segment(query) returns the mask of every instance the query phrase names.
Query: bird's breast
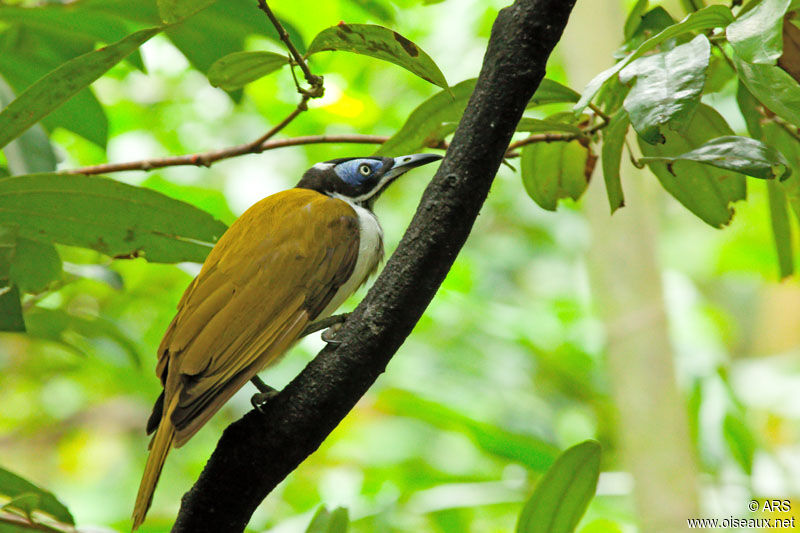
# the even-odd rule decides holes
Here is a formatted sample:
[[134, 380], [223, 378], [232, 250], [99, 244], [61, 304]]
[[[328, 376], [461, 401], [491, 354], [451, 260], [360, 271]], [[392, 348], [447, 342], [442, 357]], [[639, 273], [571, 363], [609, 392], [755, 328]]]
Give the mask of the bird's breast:
[[355, 211], [358, 219], [359, 231], [359, 243], [358, 256], [352, 274], [338, 290], [331, 301], [315, 319], [325, 318], [330, 315], [351, 295], [360, 287], [377, 268], [383, 257], [383, 231], [375, 215], [369, 210], [353, 203], [347, 202]]

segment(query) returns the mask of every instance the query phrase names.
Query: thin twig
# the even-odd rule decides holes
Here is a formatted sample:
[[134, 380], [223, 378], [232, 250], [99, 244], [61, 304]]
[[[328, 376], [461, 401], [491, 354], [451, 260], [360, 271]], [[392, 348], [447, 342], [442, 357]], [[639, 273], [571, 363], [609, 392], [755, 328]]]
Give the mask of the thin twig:
[[365, 144], [381, 144], [387, 141], [389, 137], [373, 135], [347, 134], [338, 135], [315, 135], [265, 141], [253, 148], [253, 142], [214, 151], [119, 163], [110, 163], [88, 166], [61, 171], [62, 174], [99, 174], [133, 170], [141, 170], [148, 171], [153, 169], [174, 166], [209, 166], [217, 161], [251, 153], [258, 153], [284, 147], [313, 144], [336, 143]]
[[323, 77], [312, 74], [309, 68], [303, 57], [291, 41], [288, 34], [285, 29], [275, 16], [265, 0], [258, 0], [258, 6], [268, 17], [276, 29], [280, 38], [286, 45], [294, 60], [301, 69], [307, 82], [311, 85], [311, 89], [306, 91], [301, 89], [301, 92], [312, 97], [320, 97], [323, 93]]

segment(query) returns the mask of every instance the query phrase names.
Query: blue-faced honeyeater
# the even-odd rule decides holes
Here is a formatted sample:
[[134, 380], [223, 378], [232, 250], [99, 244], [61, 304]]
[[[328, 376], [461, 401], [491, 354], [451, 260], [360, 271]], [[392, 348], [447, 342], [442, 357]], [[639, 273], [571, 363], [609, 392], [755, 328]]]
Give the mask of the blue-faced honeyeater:
[[310, 168], [294, 188], [263, 198], [241, 215], [219, 239], [178, 304], [178, 310], [159, 345], [156, 372], [164, 389], [156, 403], [147, 426], [148, 433], [155, 432], [133, 512], [133, 529], [141, 525], [149, 506], [169, 449], [182, 446], [212, 417], [229, 398], [260, 371], [278, 361], [311, 323], [331, 315], [376, 269], [383, 256], [382, 230], [372, 210], [375, 199], [391, 182], [410, 169], [441, 159], [438, 155], [418, 154], [396, 157], [372, 157], [337, 159], [317, 164]]

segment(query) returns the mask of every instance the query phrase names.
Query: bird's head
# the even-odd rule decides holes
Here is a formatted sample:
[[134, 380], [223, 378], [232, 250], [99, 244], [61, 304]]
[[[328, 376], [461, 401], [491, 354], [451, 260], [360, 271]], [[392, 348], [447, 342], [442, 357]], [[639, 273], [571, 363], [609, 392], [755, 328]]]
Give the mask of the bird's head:
[[375, 200], [386, 187], [398, 177], [413, 168], [442, 159], [442, 156], [434, 154], [414, 154], [396, 157], [368, 157], [336, 159], [316, 164], [306, 171], [296, 187], [315, 190], [321, 193], [349, 200], [356, 204], [371, 208]]

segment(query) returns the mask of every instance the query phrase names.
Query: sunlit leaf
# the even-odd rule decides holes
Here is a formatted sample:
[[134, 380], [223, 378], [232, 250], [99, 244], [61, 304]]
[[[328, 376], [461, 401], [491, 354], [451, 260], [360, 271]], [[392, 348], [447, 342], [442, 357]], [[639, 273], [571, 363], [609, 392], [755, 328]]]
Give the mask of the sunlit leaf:
[[753, 8], [738, 18], [726, 28], [726, 35], [728, 40], [738, 56], [743, 60], [751, 63], [774, 64], [782, 53], [782, 33], [783, 17], [792, 0], [763, 0]]
[[326, 507], [320, 506], [306, 530], [306, 533], [346, 533], [348, 529], [349, 521], [347, 508], [338, 507], [331, 512], [327, 511]]
[[609, 205], [612, 213], [624, 205], [624, 197], [621, 185], [620, 174], [620, 166], [625, 139], [629, 125], [628, 114], [623, 110], [619, 110], [611, 119], [609, 125], [602, 131], [602, 145], [601, 160], [603, 173]]
[[727, 413], [723, 422], [723, 436], [735, 460], [748, 475], [752, 474], [754, 456], [757, 447], [755, 439], [751, 431], [742, 417]]
[[67, 524], [74, 525], [74, 520], [68, 509], [51, 493], [15, 474], [0, 467], [0, 495], [13, 499], [23, 495], [35, 495], [37, 499], [34, 510], [48, 514], [59, 521]]
[[599, 476], [600, 468], [601, 446], [595, 441], [586, 441], [565, 451], [558, 458], [538, 483], [533, 493], [524, 506], [517, 525], [516, 533], [572, 533], [583, 515], [595, 493]]
[[251, 82], [279, 69], [288, 63], [287, 57], [279, 54], [263, 51], [244, 51], [227, 55], [214, 62], [208, 72], [208, 78], [212, 85], [229, 91], [238, 89]]
[[387, 156], [395, 156], [416, 151], [432, 143], [439, 141], [444, 138], [443, 131], [453, 131], [447, 124], [455, 124], [459, 122], [475, 86], [476, 79], [468, 79], [457, 84], [448, 91], [442, 91], [423, 102], [411, 113], [400, 130], [388, 140], [377, 150], [376, 155]]
[[396, 32], [384, 27], [376, 25], [340, 23], [322, 31], [314, 38], [308, 49], [308, 55], [324, 51], [345, 51], [369, 56], [388, 61], [404, 68], [429, 82], [446, 89], [448, 85], [444, 76], [433, 60], [420, 48], [414, 43]]
[[218, 0], [157, 0], [158, 7], [160, 16], [163, 22], [170, 24], [178, 22], [195, 14]]
[[[738, 173], [689, 160], [677, 160], [668, 167], [662, 160], [654, 159], [647, 164], [658, 178], [664, 188], [688, 209], [710, 225], [720, 227], [730, 222], [733, 212], [730, 203], [745, 198], [746, 190], [745, 177]], [[680, 133], [668, 129], [664, 131], [666, 142], [660, 145], [652, 145], [640, 139], [639, 146], [644, 156], [657, 158], [664, 157], [669, 158], [686, 153], [712, 139], [725, 136], [732, 136], [733, 132], [721, 115], [703, 103], [698, 108], [687, 128]]]
[[630, 11], [626, 19], [624, 26], [624, 36], [626, 40], [630, 39], [639, 27], [641, 23], [643, 15], [648, 6], [648, 0], [638, 0]]
[[729, 7], [718, 5], [711, 5], [690, 14], [682, 20], [643, 42], [635, 51], [612, 67], [602, 72], [592, 79], [583, 91], [580, 99], [573, 108], [576, 113], [582, 112], [604, 84], [626, 66], [646, 53], [668, 40], [688, 32], [700, 31], [718, 27], [724, 27], [734, 20]]
[[537, 89], [533, 96], [527, 104], [527, 108], [554, 103], [570, 103], [577, 102], [580, 98], [580, 94], [566, 86], [548, 78], [544, 78]]
[[159, 32], [160, 28], [152, 28], [139, 31], [112, 45], [93, 51], [69, 61], [32, 85], [22, 93], [0, 113], [0, 147], [4, 146], [46, 115], [99, 77], [155, 34]]
[[640, 161], [648, 163], [655, 161], [668, 163], [668, 168], [677, 161], [693, 161], [727, 170], [730, 170], [761, 179], [786, 178], [792, 173], [788, 163], [781, 153], [759, 141], [748, 137], [732, 136], [724, 136], [709, 141], [695, 149], [685, 153], [672, 156], [644, 157]]
[[514, 433], [492, 424], [477, 421], [443, 405], [419, 397], [410, 392], [394, 389], [382, 392], [377, 404], [377, 408], [402, 416], [413, 417], [424, 421], [438, 428], [457, 431], [468, 436], [483, 450], [494, 455], [518, 462], [535, 471], [543, 471], [552, 464], [557, 454], [557, 450], [552, 444], [532, 435]]
[[589, 149], [578, 141], [545, 143], [541, 142], [527, 145], [523, 147], [520, 161], [523, 183], [528, 194], [538, 205], [547, 210], [555, 210], [559, 199], [566, 198], [579, 199], [588, 185], [596, 158], [592, 155]]
[[[56, 167], [56, 157], [46, 133], [40, 125], [35, 125], [7, 145], [3, 150], [11, 174], [25, 174], [54, 171]], [[0, 77], [0, 110], [14, 100], [15, 96], [13, 92], [2, 77]]]
[[792, 239], [792, 233], [787, 208], [787, 200], [786, 195], [782, 187], [773, 180], [767, 182], [770, 219], [772, 232], [778, 258], [780, 277], [784, 278], [794, 273], [794, 255]]
[[203, 261], [213, 245], [226, 229], [225, 225], [199, 209], [151, 190], [119, 183], [104, 177], [75, 175], [35, 174], [0, 179], [0, 223], [14, 223], [19, 226], [20, 236], [40, 241], [44, 240], [93, 249], [114, 257], [143, 257], [149, 261], [158, 262]]
[[705, 81], [705, 71], [709, 64], [710, 52], [710, 43], [704, 35], [699, 35], [689, 43], [679, 46], [669, 51], [636, 59], [619, 72], [621, 82], [627, 84], [635, 80], [631, 89], [623, 104], [637, 133], [646, 141], [652, 144], [664, 142], [661, 127], [667, 125], [676, 130], [683, 129], [688, 123], [699, 101]]

